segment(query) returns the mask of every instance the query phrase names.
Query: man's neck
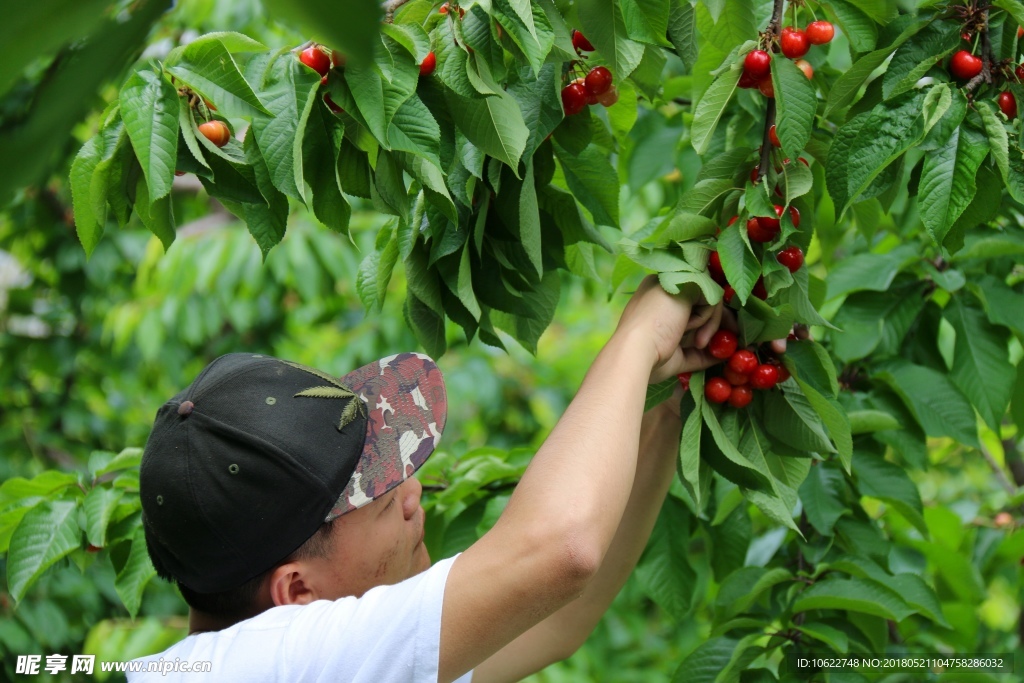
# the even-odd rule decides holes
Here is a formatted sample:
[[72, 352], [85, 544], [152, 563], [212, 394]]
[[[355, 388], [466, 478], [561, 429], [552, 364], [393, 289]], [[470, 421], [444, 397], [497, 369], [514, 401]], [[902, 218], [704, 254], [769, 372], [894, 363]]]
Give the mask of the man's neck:
[[244, 619], [231, 619], [220, 617], [193, 609], [189, 609], [189, 635], [200, 633], [219, 631], [227, 628], [243, 620]]

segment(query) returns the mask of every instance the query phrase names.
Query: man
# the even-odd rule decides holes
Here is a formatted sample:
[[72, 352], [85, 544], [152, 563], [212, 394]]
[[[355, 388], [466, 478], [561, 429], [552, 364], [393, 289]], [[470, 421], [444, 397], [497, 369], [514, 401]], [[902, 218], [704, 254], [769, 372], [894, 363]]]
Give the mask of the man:
[[[496, 525], [465, 552], [431, 566], [423, 540], [421, 486], [412, 475], [438, 443], [445, 422], [446, 398], [439, 370], [425, 355], [402, 354], [371, 363], [338, 379], [317, 370], [271, 358], [232, 353], [216, 360], [159, 411], [142, 461], [140, 486], [148, 548], [159, 574], [176, 582], [190, 607], [190, 636], [163, 653], [140, 660], [158, 673], [128, 675], [131, 681], [449, 681], [484, 683], [518, 680], [572, 654], [582, 644], [632, 571], [645, 545], [673, 476], [681, 427], [676, 400], [643, 413], [647, 385], [717, 362], [703, 350], [721, 321], [721, 306], [693, 308], [699, 292], [669, 295], [649, 276], [629, 301], [614, 332], [589, 369], [581, 388], [533, 459]], [[184, 672], [201, 662], [210, 662], [210, 674]]]

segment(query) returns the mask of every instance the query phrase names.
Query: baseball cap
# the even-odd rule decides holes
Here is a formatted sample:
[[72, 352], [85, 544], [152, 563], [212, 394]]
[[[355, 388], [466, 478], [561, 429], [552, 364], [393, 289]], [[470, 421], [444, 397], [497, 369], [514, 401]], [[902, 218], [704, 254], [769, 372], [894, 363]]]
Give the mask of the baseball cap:
[[435, 449], [445, 425], [447, 402], [442, 375], [433, 360], [420, 353], [402, 353], [371, 362], [339, 378], [313, 368], [263, 355], [232, 353], [213, 360], [190, 385], [159, 408], [140, 466], [140, 494], [149, 552], [180, 583], [201, 594], [233, 589], [272, 567], [304, 543], [324, 523], [371, 502], [408, 479]]

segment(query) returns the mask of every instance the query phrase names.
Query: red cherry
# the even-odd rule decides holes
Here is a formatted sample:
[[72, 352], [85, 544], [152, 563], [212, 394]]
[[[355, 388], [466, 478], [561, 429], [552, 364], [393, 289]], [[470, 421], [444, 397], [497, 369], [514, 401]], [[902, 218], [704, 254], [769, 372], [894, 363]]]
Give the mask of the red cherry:
[[795, 273], [804, 264], [804, 255], [801, 249], [796, 246], [792, 246], [780, 251], [777, 255], [778, 262], [786, 267], [791, 273]]
[[217, 147], [223, 147], [230, 141], [231, 135], [230, 130], [224, 122], [217, 120], [212, 120], [199, 125], [198, 128], [199, 132]]
[[727, 359], [735, 353], [738, 345], [738, 338], [735, 333], [728, 330], [719, 329], [712, 337], [708, 345], [708, 351], [714, 357], [720, 359]]
[[753, 185], [758, 182], [759, 166], [760, 165], [756, 165], [751, 171], [750, 175], [750, 179]]
[[730, 358], [728, 362], [728, 367], [734, 371], [741, 374], [748, 375], [759, 365], [757, 357], [753, 352], [743, 349], [735, 352]]
[[684, 392], [685, 391], [689, 390], [689, 387], [692, 374], [691, 372], [687, 372], [676, 375], [682, 388]]
[[754, 217], [747, 220], [747, 231], [748, 237], [751, 241], [763, 243], [772, 241], [778, 230], [771, 230], [762, 226], [758, 218]]
[[737, 221], [738, 217], [739, 216], [734, 216], [728, 220], [727, 226], [731, 226], [732, 225]]
[[1015, 69], [1015, 75], [1018, 81], [1024, 81], [1024, 66], [1018, 65]]
[[774, 86], [771, 77], [767, 76], [759, 81], [758, 86], [759, 91], [766, 97], [770, 99], [774, 99]]
[[781, 144], [776, 131], [776, 125], [773, 124], [769, 129], [769, 133], [768, 134], [770, 142], [774, 147], [780, 148]]
[[747, 374], [739, 373], [733, 370], [729, 366], [723, 367], [723, 375], [727, 380], [734, 387], [743, 385], [749, 383], [749, 377]]
[[800, 224], [800, 214], [798, 209], [794, 206], [790, 206], [789, 210], [791, 221], [796, 229]]
[[758, 87], [758, 79], [754, 78], [744, 71], [741, 75], [737, 85], [739, 88], [752, 89]]
[[183, 171], [176, 170], [174, 174], [176, 177], [180, 177], [186, 175], [186, 173], [187, 172]]
[[705, 396], [710, 402], [717, 403], [723, 403], [728, 400], [733, 390], [730, 384], [724, 379], [720, 377], [712, 377], [707, 382], [705, 386]]
[[829, 21], [818, 21], [810, 22], [804, 31], [810, 44], [815, 45], [825, 44], [831, 41], [834, 36], [834, 27]]
[[302, 63], [316, 71], [319, 75], [324, 76], [329, 72], [331, 64], [328, 54], [315, 45], [304, 50], [300, 53], [299, 58]]
[[770, 66], [771, 58], [768, 52], [761, 50], [753, 50], [744, 57], [743, 73], [756, 80], [759, 81], [770, 73]]
[[758, 217], [758, 222], [763, 230], [773, 233], [773, 236], [779, 232], [780, 228], [780, 219], [784, 209], [781, 205], [774, 205], [775, 217], [767, 216]]
[[803, 59], [799, 59], [794, 62], [797, 67], [802, 71], [808, 80], [810, 80], [813, 78], [814, 72], [813, 66], [807, 60]]
[[436, 57], [434, 52], [430, 51], [425, 57], [423, 61], [420, 65], [420, 76], [430, 76], [435, 71], [436, 65]]
[[751, 373], [750, 382], [754, 388], [764, 390], [770, 389], [778, 383], [779, 379], [778, 367], [768, 364], [761, 364]]
[[982, 70], [983, 64], [981, 58], [978, 57], [965, 50], [960, 50], [952, 56], [949, 67], [951, 74], [956, 78], [963, 80], [968, 80], [978, 75]]
[[[448, 14], [449, 10], [449, 2], [444, 2], [439, 9], [439, 14]], [[465, 11], [463, 8], [459, 7], [459, 12], [460, 18], [464, 17]]]
[[969, 32], [965, 32], [961, 33], [961, 39], [966, 42], [970, 42], [972, 38], [972, 34]]
[[597, 66], [588, 73], [585, 78], [585, 88], [590, 95], [597, 96], [604, 94], [611, 87], [613, 79], [612, 73], [606, 68], [602, 66]]
[[764, 283], [763, 277], [758, 279], [752, 291], [753, 295], [758, 298], [762, 300], [766, 300], [768, 295]]
[[727, 285], [724, 289], [724, 299], [727, 304], [731, 302], [735, 295], [735, 289], [731, 286]]
[[1019, 26], [1017, 32], [1017, 38], [1019, 39], [1023, 37], [1024, 37], [1024, 27]]
[[603, 94], [597, 97], [597, 102], [606, 108], [615, 105], [619, 99], [619, 90], [612, 84], [609, 89]]
[[778, 369], [778, 382], [781, 383], [785, 381], [791, 377], [791, 374], [787, 368], [779, 362], [774, 362], [770, 364]]
[[753, 400], [753, 392], [751, 388], [745, 385], [734, 387], [731, 391], [728, 401], [729, 405], [735, 408], [744, 408]]
[[802, 157], [798, 157], [798, 161], [804, 164], [805, 166], [809, 167], [809, 163], [806, 158]]
[[709, 273], [714, 281], [720, 285], [724, 286], [726, 282], [724, 271], [721, 264], [720, 256], [718, 252], [712, 252], [709, 258], [708, 267]]
[[998, 96], [998, 105], [1001, 111], [1010, 119], [1016, 118], [1018, 111], [1017, 103], [1015, 98], [1011, 92], [1007, 91], [1003, 91]]
[[594, 47], [586, 37], [578, 30], [574, 30], [572, 34], [572, 44], [577, 51], [593, 51]]
[[583, 85], [575, 82], [566, 86], [561, 90], [561, 97], [564, 111], [567, 116], [575, 115], [584, 109], [587, 104], [588, 98], [586, 91]]
[[782, 52], [787, 58], [796, 59], [806, 55], [810, 47], [810, 42], [807, 35], [802, 31], [791, 27], [783, 28], [780, 38], [780, 45]]

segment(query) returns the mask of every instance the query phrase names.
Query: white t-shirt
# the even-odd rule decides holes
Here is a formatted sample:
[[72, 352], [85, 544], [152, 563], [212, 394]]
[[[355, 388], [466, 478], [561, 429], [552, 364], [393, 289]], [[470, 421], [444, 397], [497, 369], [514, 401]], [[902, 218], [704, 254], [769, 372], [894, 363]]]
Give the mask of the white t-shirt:
[[[334, 601], [320, 600], [307, 605], [278, 606], [221, 631], [193, 634], [162, 653], [134, 660], [155, 668], [151, 671], [127, 674], [129, 683], [212, 683], [225, 680], [234, 683], [437, 683], [441, 617], [444, 588], [454, 557], [440, 561], [427, 570], [396, 585], [374, 587], [359, 598], [349, 597]], [[211, 662], [208, 673], [183, 673], [181, 663], [195, 666], [199, 662]], [[469, 683], [473, 672], [469, 672], [456, 683]]]

